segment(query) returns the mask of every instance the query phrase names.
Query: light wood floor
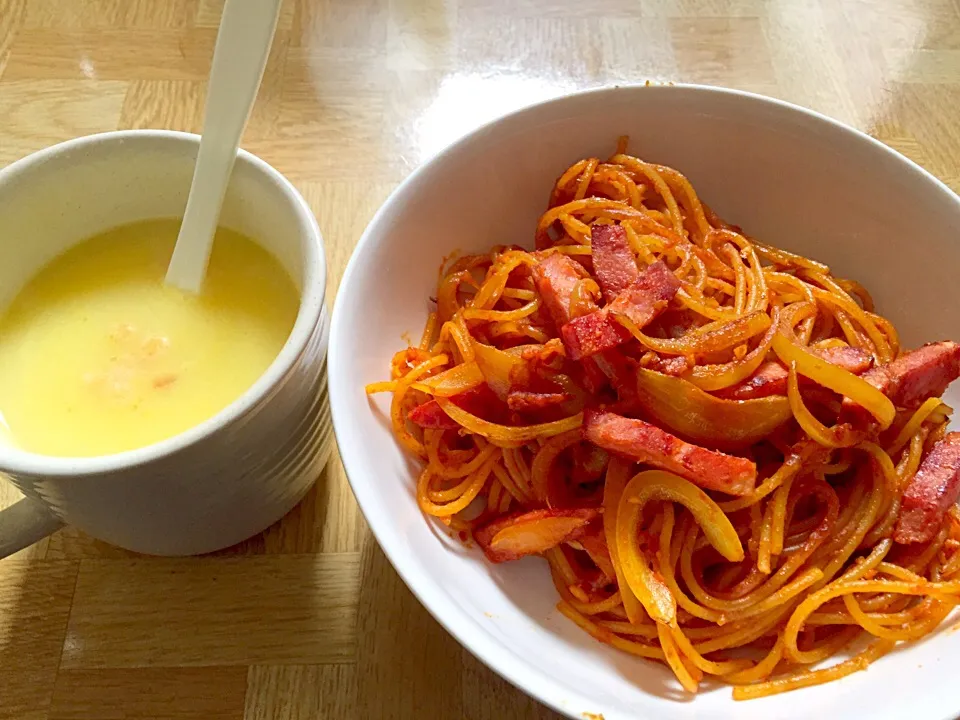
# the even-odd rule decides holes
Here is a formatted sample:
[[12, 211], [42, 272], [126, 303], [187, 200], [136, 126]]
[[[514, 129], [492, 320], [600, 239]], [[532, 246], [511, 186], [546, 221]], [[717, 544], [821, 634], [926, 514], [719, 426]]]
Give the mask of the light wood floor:
[[[368, 219], [392, 188], [425, 158], [481, 122], [520, 105], [579, 87], [646, 79], [703, 82], [762, 92], [815, 108], [872, 133], [960, 190], [960, 0], [351, 0], [287, 0], [259, 100], [243, 144], [287, 175], [308, 198], [327, 241], [333, 298], [343, 266]], [[169, 560], [135, 557], [68, 529], [0, 564], [0, 719], [45, 720], [76, 718], [278, 719], [461, 718], [492, 720], [557, 717], [510, 687], [466, 653], [434, 622], [405, 588], [369, 535], [336, 460], [301, 505], [268, 532], [214, 558]], [[222, 0], [0, 0], [0, 166], [59, 140], [115, 128], [159, 127], [199, 131], [207, 73]], [[0, 507], [16, 499], [12, 489], [0, 484]]]

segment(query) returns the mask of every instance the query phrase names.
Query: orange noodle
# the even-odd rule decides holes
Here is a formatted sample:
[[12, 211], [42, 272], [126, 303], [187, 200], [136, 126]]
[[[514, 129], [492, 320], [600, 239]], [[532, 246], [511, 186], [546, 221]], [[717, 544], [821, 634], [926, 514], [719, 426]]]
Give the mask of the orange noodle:
[[[632, 156], [623, 137], [611, 158], [584, 158], [562, 173], [550, 193], [548, 207], [532, 231], [534, 250], [512, 245], [444, 261], [420, 342], [395, 354], [388, 379], [367, 386], [368, 393], [391, 392], [390, 419], [400, 445], [424, 463], [414, 491], [421, 510], [481, 549], [491, 563], [539, 554], [548, 562], [561, 613], [597, 640], [626, 653], [670, 667], [681, 687], [692, 693], [710, 676], [732, 686], [735, 700], [756, 698], [827, 682], [865, 668], [902, 642], [912, 642], [932, 632], [960, 602], [960, 512], [941, 508], [918, 540], [902, 530], [906, 511], [917, 502], [912, 486], [928, 471], [960, 471], [942, 456], [951, 409], [939, 397], [946, 385], [920, 378], [892, 323], [879, 314], [867, 289], [816, 261], [756, 240], [714, 214], [679, 171]], [[939, 372], [960, 374], [958, 358], [928, 363]]]

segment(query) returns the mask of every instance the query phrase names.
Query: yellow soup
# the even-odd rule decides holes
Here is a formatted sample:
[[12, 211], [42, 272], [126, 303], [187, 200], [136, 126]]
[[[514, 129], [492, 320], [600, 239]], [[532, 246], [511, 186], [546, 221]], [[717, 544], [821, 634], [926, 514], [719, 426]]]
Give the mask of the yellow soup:
[[203, 293], [196, 297], [164, 285], [163, 280], [179, 228], [179, 220], [153, 220], [121, 227], [86, 240], [52, 261], [27, 284], [0, 319], [0, 427], [10, 443], [28, 451], [55, 456], [98, 456], [134, 449], [171, 437], [213, 416], [246, 391], [272, 362], [290, 334], [298, 310], [299, 296], [293, 283], [279, 263], [250, 239], [231, 231], [218, 229]]

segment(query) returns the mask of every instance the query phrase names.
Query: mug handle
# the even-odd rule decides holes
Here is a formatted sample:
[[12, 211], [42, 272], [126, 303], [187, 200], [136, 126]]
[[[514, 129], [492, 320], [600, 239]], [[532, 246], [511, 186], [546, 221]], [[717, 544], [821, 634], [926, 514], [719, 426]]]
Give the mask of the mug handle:
[[28, 498], [23, 498], [12, 505], [0, 511], [0, 559], [12, 554], [44, 538], [62, 527], [62, 522], [41, 504]]

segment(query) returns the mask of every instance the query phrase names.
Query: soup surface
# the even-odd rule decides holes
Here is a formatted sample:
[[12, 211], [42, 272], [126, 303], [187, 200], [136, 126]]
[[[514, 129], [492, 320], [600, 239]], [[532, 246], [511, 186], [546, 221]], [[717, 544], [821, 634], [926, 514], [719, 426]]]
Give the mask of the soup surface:
[[260, 378], [287, 340], [298, 312], [299, 295], [290, 277], [275, 258], [253, 241], [233, 231], [218, 229], [203, 292], [195, 297], [163, 284], [181, 221], [164, 218], [123, 226], [85, 240], [55, 259], [30, 280], [0, 318], [0, 429], [8, 443], [35, 453], [58, 456], [93, 456], [111, 454], [145, 446], [185, 431], [221, 411]]

